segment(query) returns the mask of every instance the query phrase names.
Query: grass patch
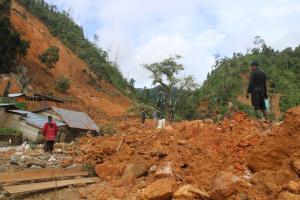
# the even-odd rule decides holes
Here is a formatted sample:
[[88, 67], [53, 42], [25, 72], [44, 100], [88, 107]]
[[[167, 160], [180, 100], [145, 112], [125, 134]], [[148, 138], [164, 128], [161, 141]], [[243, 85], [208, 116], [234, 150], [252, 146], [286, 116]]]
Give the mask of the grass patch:
[[22, 137], [22, 132], [16, 129], [10, 128], [0, 128], [0, 136], [11, 136], [18, 137]]

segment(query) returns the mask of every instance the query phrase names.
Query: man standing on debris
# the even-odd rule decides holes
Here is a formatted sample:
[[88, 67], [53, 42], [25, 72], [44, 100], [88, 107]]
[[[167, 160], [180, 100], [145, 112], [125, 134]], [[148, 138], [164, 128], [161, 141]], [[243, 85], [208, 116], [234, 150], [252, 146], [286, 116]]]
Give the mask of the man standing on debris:
[[267, 119], [267, 115], [265, 101], [268, 98], [267, 93], [266, 77], [265, 73], [258, 68], [259, 65], [257, 61], [252, 61], [250, 65], [251, 65], [251, 68], [252, 72], [249, 80], [249, 84], [246, 97], [249, 98], [249, 93], [251, 94], [251, 98], [252, 104], [256, 113], [257, 117], [260, 117], [261, 114], [260, 111], [262, 112], [265, 118], [265, 120]]
[[52, 116], [48, 116], [48, 122], [45, 123], [43, 128], [43, 132], [45, 143], [45, 149], [44, 147], [45, 152], [48, 152], [52, 154], [53, 149], [56, 136], [58, 132], [58, 128], [56, 123], [55, 122], [52, 118]]

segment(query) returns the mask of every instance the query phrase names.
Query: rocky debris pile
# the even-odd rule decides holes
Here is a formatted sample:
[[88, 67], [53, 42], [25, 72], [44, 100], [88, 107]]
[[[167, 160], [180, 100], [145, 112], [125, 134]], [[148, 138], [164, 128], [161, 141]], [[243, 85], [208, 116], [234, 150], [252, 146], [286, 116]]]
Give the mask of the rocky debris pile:
[[248, 159], [249, 152], [266, 139], [276, 128], [262, 122], [247, 118], [244, 113], [236, 113], [219, 124], [214, 124], [210, 120], [202, 121], [201, 120], [175, 123], [165, 130], [161, 131], [154, 130], [152, 126], [147, 126], [142, 129], [125, 123], [119, 126], [122, 134], [95, 138], [86, 137], [81, 140], [76, 151], [81, 151], [75, 155], [74, 161], [88, 162], [95, 166], [95, 172], [103, 181], [96, 189], [91, 186], [82, 192], [89, 199], [144, 199], [149, 200], [172, 199], [233, 199], [246, 199], [251, 197], [251, 179], [253, 175], [248, 168]]
[[253, 190], [257, 192], [261, 199], [267, 195], [271, 199], [300, 199], [299, 189], [300, 185], [300, 143], [300, 106], [289, 110], [286, 114], [285, 121], [263, 142], [252, 150], [250, 154], [248, 163], [249, 167], [255, 174], [252, 180], [253, 186], [252, 184]]
[[79, 166], [72, 161], [74, 160], [70, 154], [73, 150], [74, 145], [70, 144], [60, 143], [55, 144], [54, 150], [52, 155], [48, 153], [44, 153], [44, 147], [42, 144], [35, 146], [31, 146], [25, 142], [21, 146], [17, 146], [13, 148], [10, 148], [5, 151], [1, 152], [1, 158], [2, 156], [1, 165], [1, 169], [4, 170], [18, 169], [19, 170], [27, 168], [37, 169], [38, 168], [62, 168], [60, 167], [67, 168], [71, 168]]

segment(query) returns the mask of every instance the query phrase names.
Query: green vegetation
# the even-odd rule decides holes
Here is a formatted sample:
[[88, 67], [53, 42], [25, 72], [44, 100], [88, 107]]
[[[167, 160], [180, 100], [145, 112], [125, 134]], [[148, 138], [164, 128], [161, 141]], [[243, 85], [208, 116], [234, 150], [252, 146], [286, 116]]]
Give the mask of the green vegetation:
[[27, 105], [26, 104], [25, 102], [19, 102], [15, 104], [16, 107], [21, 110], [26, 110]]
[[2, 73], [6, 73], [15, 72], [15, 66], [19, 63], [20, 59], [26, 56], [30, 45], [29, 41], [23, 40], [20, 38], [20, 34], [14, 31], [10, 22], [9, 18], [10, 12], [11, 0], [4, 0], [0, 2], [0, 56], [0, 74]]
[[56, 6], [48, 4], [43, 0], [18, 0], [19, 4], [20, 3], [26, 8], [35, 16], [41, 20], [49, 29], [52, 35], [59, 38], [63, 43], [82, 59], [88, 63], [91, 69], [101, 78], [103, 78], [117, 87], [121, 91], [125, 94], [128, 94], [130, 90], [133, 91], [128, 82], [122, 75], [116, 63], [108, 61], [108, 57], [107, 52], [96, 46], [96, 44], [91, 42], [87, 39], [84, 36], [83, 28], [76, 24], [71, 18], [70, 14], [65, 11], [61, 12], [57, 10]]
[[60, 76], [56, 82], [56, 89], [59, 91], [64, 93], [65, 92], [70, 88], [70, 80], [67, 78], [63, 76]]
[[39, 55], [39, 59], [46, 67], [46, 69], [47, 71], [55, 67], [56, 63], [59, 59], [59, 48], [55, 46], [51, 46], [43, 52], [43, 53]]
[[281, 51], [277, 51], [266, 45], [260, 37], [256, 37], [254, 43], [256, 47], [250, 50], [247, 54], [243, 55], [242, 53], [234, 53], [232, 58], [217, 58], [215, 64], [211, 73], [207, 75], [207, 80], [203, 83], [202, 87], [195, 92], [194, 104], [198, 104], [200, 102], [208, 102], [208, 113], [215, 114], [220, 114], [224, 115], [228, 110], [227, 109], [228, 102], [232, 102], [235, 108], [246, 112], [252, 115], [252, 111], [251, 107], [244, 105], [237, 101], [237, 95], [243, 95], [243, 88], [248, 87], [242, 83], [242, 76], [249, 75], [249, 64], [252, 60], [256, 60], [260, 63], [260, 68], [267, 74], [268, 82], [269, 94], [277, 93], [281, 94], [280, 105], [281, 111], [284, 112], [290, 108], [300, 104], [300, 46], [293, 49], [291, 48], [287, 48]]
[[0, 128], [0, 137], [7, 136], [22, 137], [22, 132], [19, 131], [19, 130], [11, 128]]
[[101, 134], [104, 135], [112, 135], [116, 133], [117, 132], [116, 125], [114, 124], [104, 124], [106, 125], [102, 125], [101, 128]]
[[173, 111], [177, 111], [178, 102], [182, 96], [186, 91], [190, 91], [196, 87], [196, 85], [193, 77], [189, 76], [181, 78], [179, 74], [184, 70], [183, 65], [177, 62], [182, 56], [177, 55], [174, 57], [170, 57], [160, 62], [156, 62], [151, 64], [144, 64], [144, 68], [148, 70], [152, 73], [153, 85], [158, 85], [159, 89], [162, 93], [163, 98], [165, 98], [166, 102], [166, 109], [169, 114]]

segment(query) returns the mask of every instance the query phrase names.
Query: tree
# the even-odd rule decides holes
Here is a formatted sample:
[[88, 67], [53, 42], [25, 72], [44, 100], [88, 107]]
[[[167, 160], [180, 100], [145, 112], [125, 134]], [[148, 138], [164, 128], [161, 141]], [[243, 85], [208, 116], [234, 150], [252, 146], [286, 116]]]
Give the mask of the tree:
[[151, 77], [153, 80], [153, 85], [158, 85], [164, 93], [166, 99], [167, 105], [167, 110], [169, 113], [169, 115], [175, 111], [178, 100], [181, 96], [184, 90], [190, 90], [194, 89], [197, 85], [196, 85], [193, 77], [189, 76], [181, 78], [179, 77], [179, 73], [185, 69], [182, 64], [177, 63], [177, 60], [181, 59], [181, 56], [175, 55], [174, 57], [172, 56], [160, 62], [156, 62], [151, 64], [143, 64], [144, 68], [148, 70], [152, 73]]
[[39, 55], [39, 60], [46, 66], [46, 70], [51, 69], [55, 67], [56, 63], [59, 59], [59, 48], [55, 46], [52, 46], [50, 47], [44, 51], [45, 52]]
[[136, 80], [133, 78], [132, 77], [129, 81], [129, 83], [130, 87], [134, 88], [134, 87]]
[[25, 66], [18, 66], [16, 70], [17, 74], [17, 81], [19, 85], [22, 90], [22, 92], [25, 92], [29, 84], [30, 80], [28, 70], [29, 69]]

